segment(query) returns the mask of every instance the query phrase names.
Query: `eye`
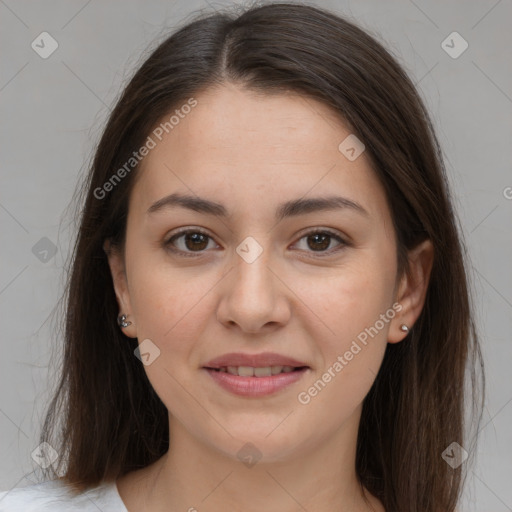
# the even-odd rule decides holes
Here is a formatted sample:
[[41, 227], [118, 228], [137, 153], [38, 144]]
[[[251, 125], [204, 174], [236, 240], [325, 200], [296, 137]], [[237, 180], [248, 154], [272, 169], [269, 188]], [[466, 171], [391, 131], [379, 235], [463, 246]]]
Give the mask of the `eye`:
[[175, 234], [165, 242], [164, 246], [173, 252], [180, 252], [187, 256], [192, 254], [190, 253], [201, 253], [210, 248], [208, 244], [214, 240], [206, 233], [197, 229], [187, 229]]
[[[300, 249], [309, 252], [313, 252], [327, 254], [331, 254], [340, 250], [349, 244], [337, 234], [327, 230], [316, 230], [308, 233], [299, 240], [299, 244], [304, 239], [307, 248], [304, 248], [304, 244]], [[333, 249], [331, 246], [333, 240], [337, 242], [337, 244]]]
[[[194, 256], [206, 252], [207, 249], [212, 249], [210, 243], [214, 243], [217, 248], [219, 247], [207, 233], [199, 229], [192, 229], [188, 228], [176, 233], [167, 240], [164, 245], [167, 249], [175, 253], [179, 253], [184, 256]], [[340, 250], [349, 245], [345, 240], [335, 233], [325, 229], [317, 230], [308, 232], [300, 238], [296, 245], [299, 245], [299, 249], [307, 252], [320, 253], [318, 256], [329, 255]], [[306, 247], [300, 245], [304, 239]], [[333, 240], [338, 244], [332, 247]]]

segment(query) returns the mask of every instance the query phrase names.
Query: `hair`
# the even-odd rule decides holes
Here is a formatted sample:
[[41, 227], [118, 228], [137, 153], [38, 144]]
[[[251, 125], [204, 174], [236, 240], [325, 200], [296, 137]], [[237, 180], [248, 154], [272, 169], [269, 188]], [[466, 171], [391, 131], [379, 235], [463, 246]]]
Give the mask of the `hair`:
[[[356, 451], [356, 470], [360, 485], [379, 498], [388, 512], [451, 512], [462, 495], [466, 463], [454, 470], [442, 459], [442, 452], [454, 441], [467, 448], [477, 437], [465, 437], [465, 415], [472, 404], [473, 418], [481, 419], [480, 389], [484, 390], [483, 363], [472, 311], [465, 251], [450, 194], [442, 153], [425, 106], [410, 78], [396, 60], [375, 38], [350, 21], [323, 9], [303, 4], [279, 3], [253, 6], [238, 14], [228, 10], [198, 15], [157, 46], [128, 83], [108, 119], [83, 186], [84, 198], [78, 234], [73, 248], [65, 297], [64, 344], [61, 372], [46, 414], [40, 438], [56, 448], [61, 457], [58, 466], [47, 469], [79, 492], [153, 463], [169, 449], [168, 411], [152, 387], [139, 360], [133, 355], [138, 341], [125, 336], [116, 323], [118, 307], [103, 242], [110, 240], [113, 247], [123, 249], [130, 193], [140, 165], [136, 165], [100, 199], [96, 192], [128, 161], [166, 114], [209, 88], [229, 83], [263, 94], [295, 93], [325, 103], [366, 146], [365, 153], [386, 194], [396, 233], [398, 275], [408, 271], [407, 252], [428, 238], [434, 246], [434, 259], [423, 310], [403, 343], [388, 344], [380, 371], [363, 404]], [[482, 370], [481, 387], [477, 381], [478, 370]], [[469, 389], [464, 389], [467, 376], [471, 377]]]

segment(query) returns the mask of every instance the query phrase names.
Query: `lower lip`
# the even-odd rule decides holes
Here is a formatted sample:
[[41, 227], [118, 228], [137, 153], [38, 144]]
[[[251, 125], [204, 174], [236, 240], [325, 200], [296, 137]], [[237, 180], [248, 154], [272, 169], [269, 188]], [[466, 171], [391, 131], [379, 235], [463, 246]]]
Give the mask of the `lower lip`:
[[242, 396], [253, 397], [259, 397], [273, 394], [285, 388], [301, 379], [309, 368], [305, 368], [287, 373], [281, 373], [276, 375], [265, 377], [244, 377], [210, 369], [205, 369], [217, 384], [231, 393]]

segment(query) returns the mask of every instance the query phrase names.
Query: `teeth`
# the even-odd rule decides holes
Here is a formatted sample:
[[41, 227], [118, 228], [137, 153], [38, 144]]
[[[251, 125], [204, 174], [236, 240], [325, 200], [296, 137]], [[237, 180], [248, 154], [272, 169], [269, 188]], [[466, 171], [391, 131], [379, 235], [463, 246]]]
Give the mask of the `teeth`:
[[248, 366], [231, 366], [219, 368], [219, 371], [227, 373], [234, 375], [245, 377], [266, 377], [276, 375], [282, 373], [289, 373], [293, 371], [295, 367], [289, 366], [285, 366], [275, 365], [277, 366], [261, 367], [256, 368]]
[[256, 370], [252, 367], [241, 366], [239, 367], [238, 368], [238, 375], [244, 377], [249, 377], [254, 376], [254, 370]]
[[257, 377], [263, 377], [270, 376], [272, 375], [271, 368], [272, 367], [262, 367], [260, 368], [254, 368], [254, 375]]

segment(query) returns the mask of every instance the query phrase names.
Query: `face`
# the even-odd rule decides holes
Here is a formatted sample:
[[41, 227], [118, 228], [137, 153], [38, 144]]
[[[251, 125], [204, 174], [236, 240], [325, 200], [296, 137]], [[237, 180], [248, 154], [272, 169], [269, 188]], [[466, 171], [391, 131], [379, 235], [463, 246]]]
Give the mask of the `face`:
[[352, 161], [338, 147], [352, 133], [326, 106], [299, 95], [259, 95], [230, 84], [196, 95], [197, 105], [159, 140], [153, 135], [156, 145], [145, 158], [130, 199], [124, 254], [109, 253], [120, 310], [133, 324], [123, 331], [143, 344], [151, 363], [144, 366], [150, 382], [169, 411], [170, 422], [200, 442], [233, 457], [244, 443], [253, 443], [268, 461], [292, 456], [334, 439], [344, 425], [358, 426], [361, 405], [378, 372], [388, 342], [398, 342], [407, 335], [399, 330], [402, 323], [412, 325], [421, 305], [405, 280], [397, 279], [395, 235], [385, 195], [365, 152]]

